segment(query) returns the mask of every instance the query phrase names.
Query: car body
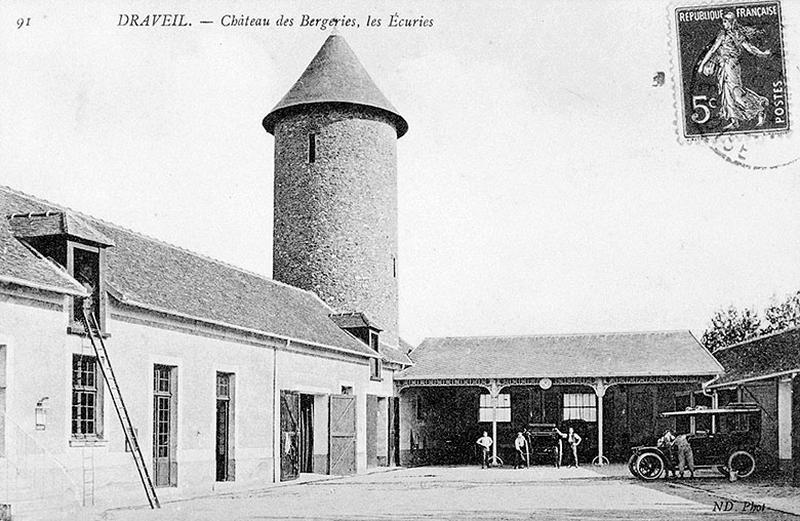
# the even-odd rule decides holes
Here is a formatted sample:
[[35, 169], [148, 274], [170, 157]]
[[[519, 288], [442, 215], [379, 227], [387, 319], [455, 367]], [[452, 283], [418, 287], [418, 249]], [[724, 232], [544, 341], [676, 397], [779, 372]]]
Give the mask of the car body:
[[[733, 403], [721, 408], [696, 407], [681, 411], [673, 411], [661, 413], [663, 418], [675, 418], [677, 423], [686, 424], [688, 419], [689, 433], [685, 436], [692, 449], [695, 469], [715, 469], [725, 475], [735, 472], [737, 477], [742, 478], [750, 476], [756, 469], [756, 452], [760, 438], [761, 420], [761, 411], [757, 404], [747, 403]], [[633, 447], [628, 463], [629, 471], [638, 478], [644, 480], [654, 480], [671, 471], [674, 473], [677, 462], [677, 455], [674, 447], [654, 445]]]
[[544, 463], [555, 464], [558, 458], [558, 441], [559, 437], [555, 432], [556, 425], [551, 423], [530, 423], [526, 429], [525, 434], [529, 443], [530, 456], [531, 462], [540, 462]]

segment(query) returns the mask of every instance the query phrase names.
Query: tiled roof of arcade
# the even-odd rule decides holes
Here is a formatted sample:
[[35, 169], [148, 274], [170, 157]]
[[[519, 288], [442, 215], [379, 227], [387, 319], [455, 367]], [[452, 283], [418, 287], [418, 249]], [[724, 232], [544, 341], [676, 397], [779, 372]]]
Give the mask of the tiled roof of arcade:
[[725, 374], [717, 381], [712, 384], [713, 387], [739, 382], [772, 377], [793, 372], [800, 372], [800, 327], [795, 327], [716, 350], [713, 354], [725, 369]]
[[708, 351], [702, 347], [689, 330], [671, 331], [519, 336], [457, 337], [427, 338], [409, 354], [414, 364], [395, 379], [506, 378], [660, 376], [706, 375], [710, 378], [722, 372], [722, 368]]

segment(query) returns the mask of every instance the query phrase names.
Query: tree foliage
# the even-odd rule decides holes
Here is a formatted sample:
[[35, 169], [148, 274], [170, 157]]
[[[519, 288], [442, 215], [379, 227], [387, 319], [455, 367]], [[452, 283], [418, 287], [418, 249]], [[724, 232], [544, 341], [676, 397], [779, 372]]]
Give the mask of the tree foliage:
[[725, 309], [717, 310], [712, 317], [709, 327], [704, 331], [701, 341], [705, 347], [711, 351], [759, 336], [783, 330], [788, 328], [800, 326], [800, 291], [788, 296], [781, 302], [775, 296], [764, 311], [762, 320], [756, 311], [746, 307], [741, 310], [732, 305]]
[[765, 310], [765, 316], [766, 322], [762, 329], [762, 333], [766, 334], [778, 331], [792, 327], [800, 326], [800, 290], [796, 294], [790, 295], [782, 302], [778, 302], [774, 297], [771, 303]]
[[740, 310], [731, 305], [726, 309], [717, 310], [712, 317], [710, 326], [704, 332], [702, 338], [703, 345], [711, 351], [759, 336], [761, 321], [756, 312], [747, 308]]

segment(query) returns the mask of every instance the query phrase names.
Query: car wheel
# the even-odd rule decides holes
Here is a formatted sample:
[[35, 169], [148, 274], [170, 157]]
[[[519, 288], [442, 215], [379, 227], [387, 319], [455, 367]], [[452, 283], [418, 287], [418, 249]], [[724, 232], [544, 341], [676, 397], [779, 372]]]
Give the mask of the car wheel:
[[649, 452], [638, 456], [635, 466], [637, 477], [646, 481], [650, 481], [658, 479], [663, 474], [665, 467], [664, 459], [658, 454]]
[[628, 461], [628, 468], [630, 472], [634, 477], [638, 477], [638, 475], [636, 471], [636, 463], [638, 455], [639, 454], [632, 454]]
[[751, 475], [755, 469], [755, 459], [749, 452], [741, 450], [731, 454], [728, 460], [728, 467], [731, 471], [735, 471], [738, 478], [745, 478]]

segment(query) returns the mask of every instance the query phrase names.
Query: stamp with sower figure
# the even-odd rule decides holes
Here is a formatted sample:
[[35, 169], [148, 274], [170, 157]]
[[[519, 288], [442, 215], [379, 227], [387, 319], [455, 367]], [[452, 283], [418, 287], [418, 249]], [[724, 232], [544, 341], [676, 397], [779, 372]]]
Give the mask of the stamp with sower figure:
[[766, 2], [751, 2], [677, 7], [674, 12], [678, 45], [680, 94], [679, 101], [684, 137], [690, 139], [724, 135], [774, 133], [788, 131], [790, 127], [780, 3], [776, 1]]

